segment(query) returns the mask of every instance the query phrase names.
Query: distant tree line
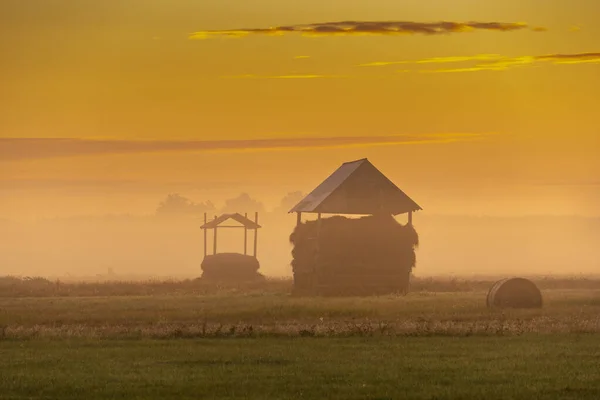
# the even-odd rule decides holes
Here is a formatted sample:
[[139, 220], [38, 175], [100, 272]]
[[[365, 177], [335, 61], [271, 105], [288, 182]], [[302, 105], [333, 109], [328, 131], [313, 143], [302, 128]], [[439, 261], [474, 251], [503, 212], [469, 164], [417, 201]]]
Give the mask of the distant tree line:
[[[164, 200], [160, 202], [156, 210], [156, 215], [163, 217], [181, 217], [185, 216], [192, 217], [199, 217], [205, 213], [212, 215], [227, 213], [247, 213], [252, 215], [254, 212], [265, 213], [266, 209], [263, 203], [253, 198], [247, 193], [242, 193], [236, 197], [226, 200], [224, 206], [219, 209], [210, 200], [208, 201], [197, 203], [177, 193], [167, 195]], [[280, 202], [280, 204], [272, 211], [275, 213], [285, 213], [301, 201], [304, 196], [301, 192], [297, 191], [288, 193]]]

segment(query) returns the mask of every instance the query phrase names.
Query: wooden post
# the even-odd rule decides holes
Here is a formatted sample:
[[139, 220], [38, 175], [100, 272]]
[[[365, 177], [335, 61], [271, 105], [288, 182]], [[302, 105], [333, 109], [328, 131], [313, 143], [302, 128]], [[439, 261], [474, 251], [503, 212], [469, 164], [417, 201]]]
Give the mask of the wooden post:
[[[258, 231], [258, 227], [256, 227], [254, 231], [254, 256], [256, 259], [257, 255], [257, 241]], [[255, 222], [258, 226], [258, 212], [255, 212]]]
[[318, 213], [317, 226], [316, 239], [315, 237], [316, 243], [316, 245], [317, 253], [320, 249], [320, 238], [322, 222], [322, 217], [321, 213]]
[[[207, 230], [205, 227], [203, 230], [204, 248], [204, 256], [206, 259], [207, 253]], [[207, 220], [207, 213], [204, 213], [204, 223], [206, 226]]]
[[[247, 232], [248, 230], [246, 226], [244, 226], [244, 255], [247, 255]], [[247, 213], [244, 214], [245, 218], [247, 218]]]
[[[216, 255], [217, 253], [217, 226], [215, 226], [214, 229], [213, 249], [213, 255]], [[215, 219], [216, 221], [217, 217], [215, 214]]]
[[318, 213], [317, 230], [317, 239], [320, 235], [320, 233], [322, 217], [321, 213]]
[[302, 213], [301, 212], [297, 212], [297, 226], [301, 225], [302, 221], [302, 215], [301, 217]]
[[412, 226], [413, 222], [413, 213], [411, 210], [408, 215], [408, 225]]
[[321, 292], [319, 285], [320, 285], [319, 274], [320, 247], [320, 236], [322, 221], [322, 217], [321, 213], [318, 213], [317, 225], [316, 242], [315, 249], [316, 253], [313, 265], [313, 288], [315, 295], [319, 295]]

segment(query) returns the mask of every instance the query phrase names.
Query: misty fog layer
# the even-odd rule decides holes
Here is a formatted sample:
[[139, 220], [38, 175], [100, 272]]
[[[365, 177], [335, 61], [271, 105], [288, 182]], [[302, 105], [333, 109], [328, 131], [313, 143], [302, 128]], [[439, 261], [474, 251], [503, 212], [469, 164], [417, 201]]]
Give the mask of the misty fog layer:
[[[159, 212], [153, 216], [109, 216], [51, 219], [34, 222], [0, 221], [0, 275], [36, 275], [63, 278], [105, 277], [113, 279], [125, 279], [139, 277], [197, 277], [201, 275], [200, 265], [203, 257], [202, 214], [164, 215]], [[451, 274], [455, 275], [558, 274], [592, 274], [600, 271], [600, 219], [579, 217], [519, 217], [515, 218], [429, 215], [421, 212], [415, 215], [414, 222], [420, 238], [415, 274], [421, 276]], [[268, 276], [291, 276], [291, 246], [288, 239], [296, 222], [296, 216], [288, 213], [283, 205], [279, 209], [259, 214], [258, 253], [262, 273]], [[219, 252], [243, 252], [243, 229], [221, 229], [218, 236]], [[253, 233], [248, 232], [248, 252], [253, 250]], [[212, 232], [208, 231], [208, 253], [212, 253]], [[398, 221], [405, 223], [405, 217], [399, 216]], [[209, 211], [212, 204], [202, 204]]]

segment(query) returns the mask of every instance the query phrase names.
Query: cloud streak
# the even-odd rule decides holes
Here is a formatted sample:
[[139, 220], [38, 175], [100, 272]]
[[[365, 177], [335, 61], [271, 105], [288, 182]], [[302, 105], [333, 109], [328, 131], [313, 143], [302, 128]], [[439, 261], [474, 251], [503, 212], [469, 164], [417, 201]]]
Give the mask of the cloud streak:
[[[589, 53], [557, 54], [531, 56], [511, 57], [494, 54], [485, 54], [469, 56], [463, 56], [441, 57], [416, 60], [408, 60], [389, 62], [371, 62], [358, 65], [361, 67], [380, 67], [411, 64], [415, 65], [424, 64], [453, 64], [458, 63], [479, 62], [472, 66], [457, 68], [436, 69], [422, 70], [415, 70], [416, 72], [425, 73], [441, 73], [464, 72], [487, 71], [504, 71], [511, 68], [527, 66], [540, 63], [563, 64], [571, 64], [600, 63], [600, 53], [596, 52]], [[411, 70], [404, 69], [397, 72], [406, 72]]]
[[537, 55], [536, 60], [541, 61], [548, 61], [552, 62], [556, 64], [566, 64], [589, 63], [591, 62], [596, 63], [600, 62], [600, 52], [595, 52], [591, 53], [567, 54], [557, 54], [538, 56]]
[[428, 134], [381, 136], [287, 138], [275, 139], [237, 140], [203, 141], [145, 141], [123, 140], [97, 140], [58, 138], [0, 138], [0, 161], [16, 161], [83, 156], [180, 152], [249, 151], [260, 151], [294, 149], [341, 148], [391, 145], [450, 143], [483, 139], [488, 135], [464, 133], [453, 134]]
[[253, 28], [226, 30], [212, 30], [198, 31], [190, 34], [189, 39], [207, 39], [217, 37], [223, 37], [240, 38], [252, 35], [281, 36], [294, 33], [309, 37], [336, 36], [390, 36], [419, 34], [424, 35], [438, 35], [477, 31], [489, 31], [506, 32], [522, 30], [542, 31], [546, 28], [536, 27], [531, 27], [525, 23], [517, 22], [451, 22], [447, 21], [433, 22], [393, 21], [341, 21], [333, 22], [292, 25], [266, 28]]
[[266, 75], [245, 74], [243, 75], [227, 76], [223, 76], [220, 78], [229, 79], [291, 79], [327, 79], [346, 78], [349, 76], [335, 75], [309, 74], [296, 74], [274, 75], [270, 76]]
[[469, 62], [467, 61], [480, 61], [497, 60], [503, 56], [496, 54], [480, 54], [482, 55], [466, 56], [462, 56], [440, 57], [430, 58], [419, 60], [410, 60], [387, 62], [378, 62], [364, 63], [357, 66], [364, 67], [376, 67], [396, 65], [415, 64], [429, 64], [433, 63], [437, 64], [442, 63]]
[[[555, 64], [575, 64], [600, 63], [600, 52], [589, 52], [587, 53], [561, 54], [549, 54], [545, 55], [512, 57], [495, 54], [481, 54], [466, 56], [453, 56], [428, 58], [416, 60], [382, 61], [359, 64], [358, 67], [384, 67], [402, 65], [435, 65], [476, 63], [465, 67], [455, 68], [413, 69], [402, 69], [395, 72], [407, 73], [414, 72], [427, 74], [438, 73], [455, 73], [485, 71], [505, 71], [512, 68], [523, 67], [544, 63]], [[263, 75], [250, 74], [233, 76], [224, 76], [220, 78], [239, 79], [328, 79], [353, 78], [353, 75], [325, 75], [316, 73], [311, 74]]]
[[87, 179], [83, 180], [71, 179], [0, 179], [0, 192], [14, 191], [35, 189], [42, 190], [65, 190], [74, 189], [78, 190], [85, 189], [98, 189], [103, 190], [107, 189], [126, 188], [129, 190], [154, 190], [158, 187], [163, 188], [167, 187], [197, 189], [195, 188], [212, 189], [217, 189], [243, 185], [243, 182], [232, 182], [228, 181], [218, 182], [201, 182], [184, 181], [174, 182], [170, 181], [158, 182], [154, 179], [150, 182], [137, 180], [109, 180]]

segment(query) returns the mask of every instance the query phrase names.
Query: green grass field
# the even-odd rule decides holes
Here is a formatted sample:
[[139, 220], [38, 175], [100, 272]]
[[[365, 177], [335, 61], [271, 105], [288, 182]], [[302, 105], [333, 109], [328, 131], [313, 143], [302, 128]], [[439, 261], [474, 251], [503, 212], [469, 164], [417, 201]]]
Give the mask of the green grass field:
[[600, 354], [598, 338], [590, 335], [528, 335], [516, 337], [473, 337], [345, 338], [341, 339], [297, 338], [158, 340], [78, 340], [9, 342], [0, 343], [0, 384], [3, 398], [30, 398], [91, 399], [97, 398], [174, 399], [300, 399], [455, 399], [459, 398], [514, 399], [554, 398], [559, 399], [597, 399], [600, 395]]
[[[293, 298], [281, 283], [264, 288], [224, 289], [199, 293], [194, 290], [164, 290], [154, 295], [95, 295], [90, 294], [66, 295], [0, 296], [0, 398], [20, 399], [119, 398], [162, 399], [166, 398], [313, 399], [480, 399], [600, 399], [600, 289], [556, 285], [544, 291], [545, 308], [538, 310], [490, 310], [485, 307], [485, 292], [477, 285], [450, 292], [420, 290], [404, 297], [344, 298]], [[111, 292], [106, 286], [100, 292]]]

